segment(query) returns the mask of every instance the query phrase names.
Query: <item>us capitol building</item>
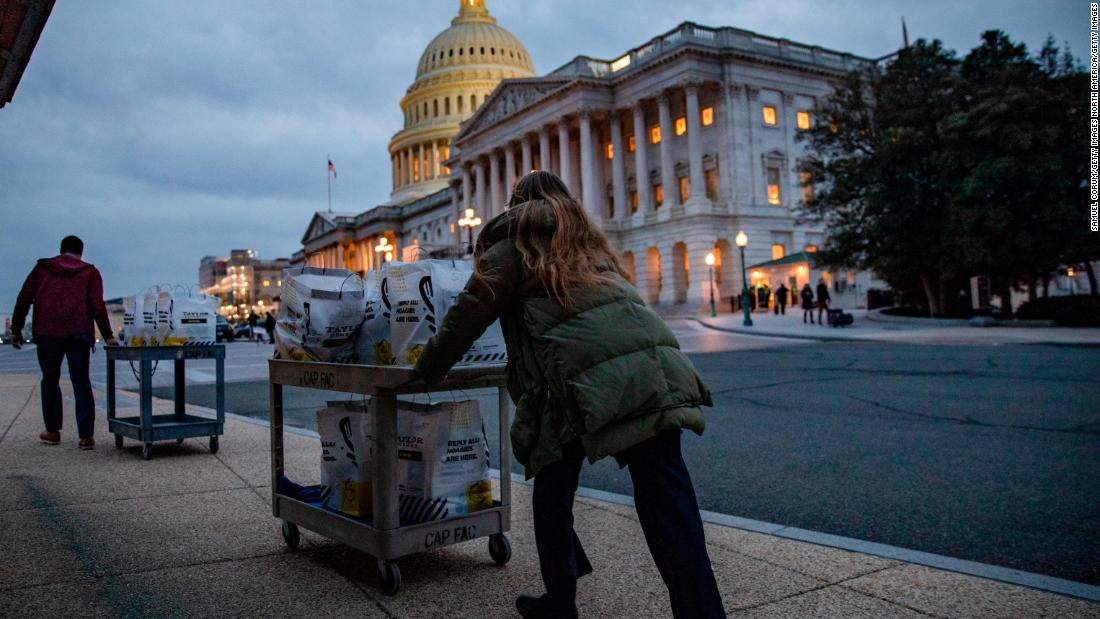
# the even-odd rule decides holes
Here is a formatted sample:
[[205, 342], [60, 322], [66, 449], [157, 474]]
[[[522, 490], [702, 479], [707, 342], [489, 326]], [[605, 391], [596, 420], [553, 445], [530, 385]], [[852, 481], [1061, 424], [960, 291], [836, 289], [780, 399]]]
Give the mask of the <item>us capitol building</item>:
[[416, 77], [401, 102], [405, 125], [389, 141], [393, 189], [387, 202], [362, 213], [316, 212], [292, 262], [366, 272], [389, 260], [464, 256], [467, 231], [456, 225], [469, 208], [484, 222], [503, 212], [513, 183], [527, 170], [546, 169], [560, 175], [594, 220], [601, 223], [647, 301], [663, 311], [695, 311], [710, 302], [708, 254], [714, 254], [715, 295], [725, 309], [743, 286], [735, 238], [742, 229], [749, 239], [744, 253], [750, 285], [796, 288], [826, 280], [839, 307], [862, 306], [867, 288], [881, 286], [866, 272], [832, 272], [815, 267], [813, 255], [824, 240], [822, 228], [796, 223], [795, 209], [812, 192], [800, 170], [804, 155], [796, 133], [811, 126], [814, 101], [828, 95], [835, 80], [848, 71], [879, 61], [728, 27], [712, 28], [686, 22], [609, 61], [581, 55], [546, 75], [536, 77], [529, 53], [518, 39], [496, 23], [482, 0], [463, 0], [450, 26], [430, 42], [418, 61]]

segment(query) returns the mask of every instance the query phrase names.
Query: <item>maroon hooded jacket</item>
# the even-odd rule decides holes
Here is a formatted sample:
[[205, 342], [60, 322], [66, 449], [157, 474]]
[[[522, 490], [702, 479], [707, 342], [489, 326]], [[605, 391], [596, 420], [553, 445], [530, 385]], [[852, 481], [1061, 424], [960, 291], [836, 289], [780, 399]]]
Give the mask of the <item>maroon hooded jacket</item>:
[[94, 341], [94, 328], [97, 324], [104, 340], [112, 338], [112, 332], [104, 302], [102, 278], [98, 270], [92, 265], [71, 254], [62, 254], [52, 258], [40, 259], [27, 278], [18, 296], [12, 319], [11, 329], [14, 333], [23, 330], [29, 308], [33, 303], [35, 310], [32, 331], [33, 337], [64, 337], [87, 335]]

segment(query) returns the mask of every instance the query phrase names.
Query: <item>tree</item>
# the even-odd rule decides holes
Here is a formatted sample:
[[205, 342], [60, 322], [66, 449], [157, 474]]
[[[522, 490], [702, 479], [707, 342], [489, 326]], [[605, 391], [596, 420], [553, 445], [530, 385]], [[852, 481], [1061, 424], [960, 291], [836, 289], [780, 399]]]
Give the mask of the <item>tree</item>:
[[1084, 75], [1067, 51], [1060, 54], [1050, 40], [1036, 58], [997, 30], [982, 34], [982, 42], [960, 62], [937, 41], [921, 41], [900, 51], [890, 64], [847, 75], [814, 112], [821, 122], [803, 136], [815, 158], [808, 168], [816, 195], [804, 208], [803, 217], [825, 223], [830, 237], [820, 259], [827, 264], [875, 269], [898, 291], [922, 290], [930, 314], [941, 315], [964, 309], [952, 306], [972, 275], [988, 275], [1007, 305], [1012, 287], [1025, 284], [1035, 293], [1037, 281], [1063, 265], [1100, 257], [1097, 236], [1087, 231], [1087, 152], [1080, 138], [1086, 119]]

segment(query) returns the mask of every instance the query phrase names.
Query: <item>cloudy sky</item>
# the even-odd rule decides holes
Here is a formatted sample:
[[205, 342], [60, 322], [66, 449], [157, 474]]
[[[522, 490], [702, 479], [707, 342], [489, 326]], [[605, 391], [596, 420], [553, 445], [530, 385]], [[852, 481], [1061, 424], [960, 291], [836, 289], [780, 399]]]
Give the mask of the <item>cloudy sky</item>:
[[[79, 1], [58, 1], [12, 102], [0, 111], [0, 312], [10, 312], [21, 282], [37, 258], [54, 254], [62, 236], [77, 233], [87, 244], [85, 257], [103, 271], [107, 297], [126, 295], [154, 283], [196, 283], [199, 258], [237, 248], [257, 248], [263, 257], [288, 256], [297, 249], [312, 212], [325, 209], [325, 156], [330, 154], [339, 171], [333, 194], [334, 210], [362, 211], [384, 200], [389, 194], [390, 172], [386, 143], [402, 122], [398, 102], [413, 78], [419, 54], [458, 10], [456, 0], [420, 0], [416, 2], [139, 0]], [[904, 14], [911, 37], [939, 38], [962, 54], [976, 44], [981, 30], [999, 28], [1036, 49], [1049, 33], [1083, 59], [1087, 51], [1088, 3], [1080, 1], [712, 0], [488, 0], [489, 10], [525, 44], [541, 75], [582, 54], [610, 59], [683, 21], [733, 26], [871, 57], [883, 56], [901, 45], [900, 19]]]

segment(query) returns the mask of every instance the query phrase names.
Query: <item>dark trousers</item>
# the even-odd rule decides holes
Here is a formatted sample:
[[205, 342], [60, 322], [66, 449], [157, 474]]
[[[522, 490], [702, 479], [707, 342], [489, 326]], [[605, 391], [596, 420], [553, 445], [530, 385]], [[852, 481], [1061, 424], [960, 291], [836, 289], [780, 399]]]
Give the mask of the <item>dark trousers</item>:
[[[674, 618], [705, 618], [726, 617], [711, 566], [695, 492], [680, 450], [680, 430], [664, 432], [618, 454], [619, 459], [628, 467], [634, 486], [636, 511], [652, 557], [668, 589]], [[592, 568], [573, 527], [572, 508], [584, 454], [578, 440], [566, 446], [566, 455], [562, 460], [545, 467], [535, 476], [533, 502], [535, 537], [544, 584], [551, 599], [558, 604], [571, 607], [575, 602], [577, 578], [591, 572]]]
[[58, 432], [62, 429], [63, 413], [61, 388], [59, 384], [62, 361], [67, 360], [70, 379], [74, 390], [75, 408], [79, 437], [85, 438], [94, 436], [94, 402], [89, 372], [91, 341], [87, 335], [61, 338], [49, 337], [36, 337], [34, 341], [42, 376], [40, 385], [43, 414], [46, 430], [50, 432]]

